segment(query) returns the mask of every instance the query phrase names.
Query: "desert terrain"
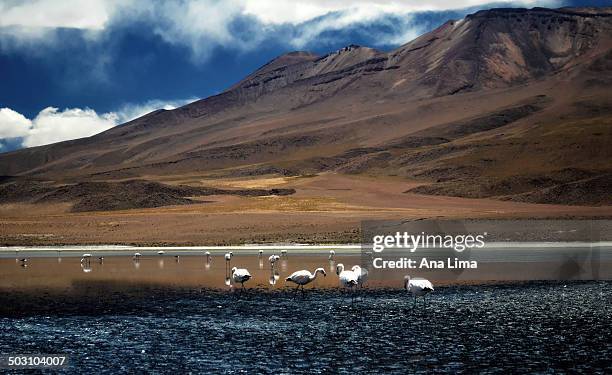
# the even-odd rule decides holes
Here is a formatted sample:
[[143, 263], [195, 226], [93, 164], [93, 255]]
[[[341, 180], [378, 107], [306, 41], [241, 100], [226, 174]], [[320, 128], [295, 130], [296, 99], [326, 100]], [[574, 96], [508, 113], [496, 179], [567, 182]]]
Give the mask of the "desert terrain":
[[140, 244], [220, 244], [258, 242], [358, 242], [361, 221], [369, 219], [478, 218], [610, 218], [612, 210], [612, 104], [609, 97], [612, 80], [612, 9], [604, 8], [481, 10], [461, 20], [452, 20], [392, 51], [383, 51], [352, 45], [322, 56], [300, 50], [276, 58], [220, 94], [171, 110], [158, 110], [95, 136], [0, 154], [0, 245], [121, 243]]
[[[154, 208], [88, 212], [71, 212], [71, 203], [34, 204], [22, 203], [0, 205], [0, 243], [7, 245], [113, 244], [154, 245], [224, 245], [250, 243], [286, 242], [299, 243], [360, 243], [361, 220], [396, 220], [478, 218], [612, 218], [612, 206], [596, 207], [525, 203], [521, 202], [425, 195], [404, 192], [421, 184], [398, 178], [392, 179], [327, 173], [311, 177], [216, 179], [199, 179], [202, 185], [212, 184], [226, 188], [254, 187], [267, 189], [276, 188], [296, 189], [293, 195], [249, 197], [230, 195], [213, 195], [204, 197], [192, 204], [167, 206]], [[187, 178], [194, 185], [196, 176]]]

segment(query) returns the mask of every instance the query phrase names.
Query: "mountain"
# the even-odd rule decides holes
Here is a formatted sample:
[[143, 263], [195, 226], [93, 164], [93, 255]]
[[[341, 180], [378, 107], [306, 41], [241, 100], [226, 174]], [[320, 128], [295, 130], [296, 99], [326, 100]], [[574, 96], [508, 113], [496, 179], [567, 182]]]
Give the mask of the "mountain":
[[528, 9], [496, 9], [480, 11], [461, 20], [453, 20], [392, 51], [385, 52], [353, 44], [324, 56], [302, 51], [281, 55], [222, 93], [172, 110], [159, 110], [92, 137], [0, 154], [0, 174], [7, 185], [19, 182], [60, 184], [139, 179], [162, 181], [180, 180], [188, 174], [217, 178], [272, 175], [301, 176], [329, 172], [409, 179], [422, 182], [412, 193], [550, 203], [598, 205], [612, 205], [608, 187], [612, 181], [612, 104], [609, 97], [612, 80], [612, 8]]

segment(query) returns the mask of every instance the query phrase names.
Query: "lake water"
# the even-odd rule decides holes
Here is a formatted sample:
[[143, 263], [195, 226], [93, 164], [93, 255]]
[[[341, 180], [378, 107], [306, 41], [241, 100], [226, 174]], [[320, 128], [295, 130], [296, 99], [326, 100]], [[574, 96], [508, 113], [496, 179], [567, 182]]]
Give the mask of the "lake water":
[[[420, 300], [416, 307], [401, 286], [404, 271], [390, 274], [388, 278], [375, 278], [367, 288], [352, 295], [339, 290], [337, 277], [325, 254], [290, 254], [278, 263], [276, 284], [270, 284], [271, 271], [265, 255], [261, 263], [258, 255], [235, 255], [233, 265], [248, 267], [254, 278], [248, 282], [246, 292], [225, 284], [226, 265], [221, 254], [216, 254], [209, 263], [204, 256], [182, 256], [177, 260], [171, 255], [144, 254], [138, 263], [127, 256], [107, 256], [101, 264], [94, 254], [89, 265], [82, 265], [79, 257], [31, 257], [24, 268], [18, 260], [8, 258], [0, 259], [0, 354], [57, 353], [68, 355], [70, 363], [65, 372], [121, 373], [125, 372], [286, 373], [423, 372], [581, 372], [612, 372], [612, 281], [551, 281], [468, 284], [469, 272], [452, 281], [441, 271], [420, 273], [437, 283], [425, 306]], [[321, 266], [328, 270], [327, 277], [318, 279], [305, 295], [297, 295], [283, 281], [288, 273], [300, 268], [313, 269]], [[537, 275], [554, 276], [543, 262], [513, 263], [490, 262], [484, 269], [492, 275], [502, 267], [516, 267], [516, 274], [522, 277]], [[348, 265], [359, 264], [359, 254], [338, 255], [336, 261]]]
[[105, 293], [53, 301], [54, 295], [18, 296], [29, 300], [34, 311], [40, 310], [35, 303], [56, 305], [55, 311], [0, 317], [0, 353], [60, 353], [69, 355], [70, 363], [67, 372], [117, 373], [134, 371], [187, 373], [296, 372], [322, 373], [330, 371], [342, 373], [383, 371], [402, 374], [409, 372], [536, 372], [565, 371], [591, 373], [612, 371], [612, 333], [610, 319], [612, 315], [612, 284], [608, 282], [533, 282], [524, 284], [502, 285], [454, 286], [437, 288], [426, 306], [415, 307], [404, 292], [397, 290], [369, 290], [361, 292], [353, 304], [350, 297], [333, 289], [311, 291], [304, 297], [294, 297], [292, 293], [251, 291], [243, 294], [207, 290], [150, 288], [137, 292], [133, 289], [108, 285]]

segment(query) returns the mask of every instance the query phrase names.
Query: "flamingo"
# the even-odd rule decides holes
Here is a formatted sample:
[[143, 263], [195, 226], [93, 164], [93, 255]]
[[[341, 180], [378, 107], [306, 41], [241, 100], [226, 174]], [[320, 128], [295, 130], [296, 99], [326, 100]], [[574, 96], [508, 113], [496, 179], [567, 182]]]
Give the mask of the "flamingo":
[[87, 253], [86, 253], [82, 255], [81, 262], [81, 267], [84, 273], [85, 272], [86, 273], [91, 272], [91, 268], [90, 263], [91, 254]]
[[425, 296], [434, 290], [433, 284], [429, 280], [421, 278], [417, 278], [413, 279], [407, 274], [404, 278], [404, 288], [410, 293], [411, 293], [414, 299], [414, 305], [416, 305], [416, 301], [417, 297], [422, 297], [425, 304]]
[[352, 267], [352, 271], [357, 275], [357, 280], [360, 288], [363, 288], [363, 284], [367, 281], [369, 274], [367, 269], [363, 268], [362, 268], [358, 265], [356, 265]]
[[81, 264], [85, 263], [89, 263], [90, 261], [91, 255], [92, 254], [87, 253], [83, 254], [80, 263], [81, 261]]
[[229, 287], [230, 283], [230, 272], [232, 253], [230, 252], [227, 253], [226, 252], [224, 256], [225, 260], [225, 270], [226, 278], [225, 282]]
[[335, 256], [335, 252], [334, 250], [330, 250], [329, 253], [329, 257], [327, 258], [331, 261], [332, 259], [333, 261]]
[[345, 270], [343, 264], [339, 263], [336, 268], [336, 273], [338, 274], [340, 283], [342, 286], [351, 290], [358, 284], [358, 279], [357, 275], [354, 271], [350, 270]]
[[233, 267], [231, 271], [231, 275], [232, 279], [235, 283], [241, 283], [242, 287], [243, 290], [244, 288], [244, 282], [248, 281], [251, 277], [251, 276], [247, 269], [245, 268], [241, 268]]
[[302, 290], [302, 294], [304, 294], [304, 285], [308, 284], [316, 279], [317, 276], [320, 272], [326, 278], [326, 271], [322, 268], [317, 268], [312, 274], [307, 270], [302, 270], [294, 272], [290, 276], [286, 278], [286, 282], [289, 281], [297, 284], [296, 293], [301, 286]]
[[270, 263], [271, 267], [271, 269], [274, 269], [275, 263], [281, 258], [277, 255], [273, 254], [268, 259]]
[[206, 251], [205, 254], [207, 261], [208, 262], [210, 262], [211, 255], [210, 251]]

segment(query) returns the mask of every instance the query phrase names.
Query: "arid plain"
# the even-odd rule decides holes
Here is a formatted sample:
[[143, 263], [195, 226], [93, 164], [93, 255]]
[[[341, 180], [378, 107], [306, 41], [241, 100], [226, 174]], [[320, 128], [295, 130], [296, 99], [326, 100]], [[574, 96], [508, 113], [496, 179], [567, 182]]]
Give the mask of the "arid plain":
[[408, 220], [413, 219], [470, 218], [575, 218], [612, 217], [612, 206], [593, 207], [525, 203], [488, 199], [477, 199], [424, 195], [403, 192], [420, 184], [399, 178], [388, 180], [374, 177], [348, 176], [330, 173], [312, 177], [209, 180], [192, 176], [188, 178], [192, 184], [197, 180], [202, 184], [237, 188], [254, 187], [290, 187], [296, 190], [295, 194], [287, 196], [244, 197], [221, 195], [203, 197], [201, 203], [153, 208], [98, 212], [70, 212], [71, 203], [39, 204], [13, 203], [0, 206], [0, 241], [7, 245], [48, 244], [117, 244], [160, 245], [165, 244], [188, 245], [281, 242], [300, 242], [307, 243], [344, 242], [359, 243], [361, 220], [382, 219]]

